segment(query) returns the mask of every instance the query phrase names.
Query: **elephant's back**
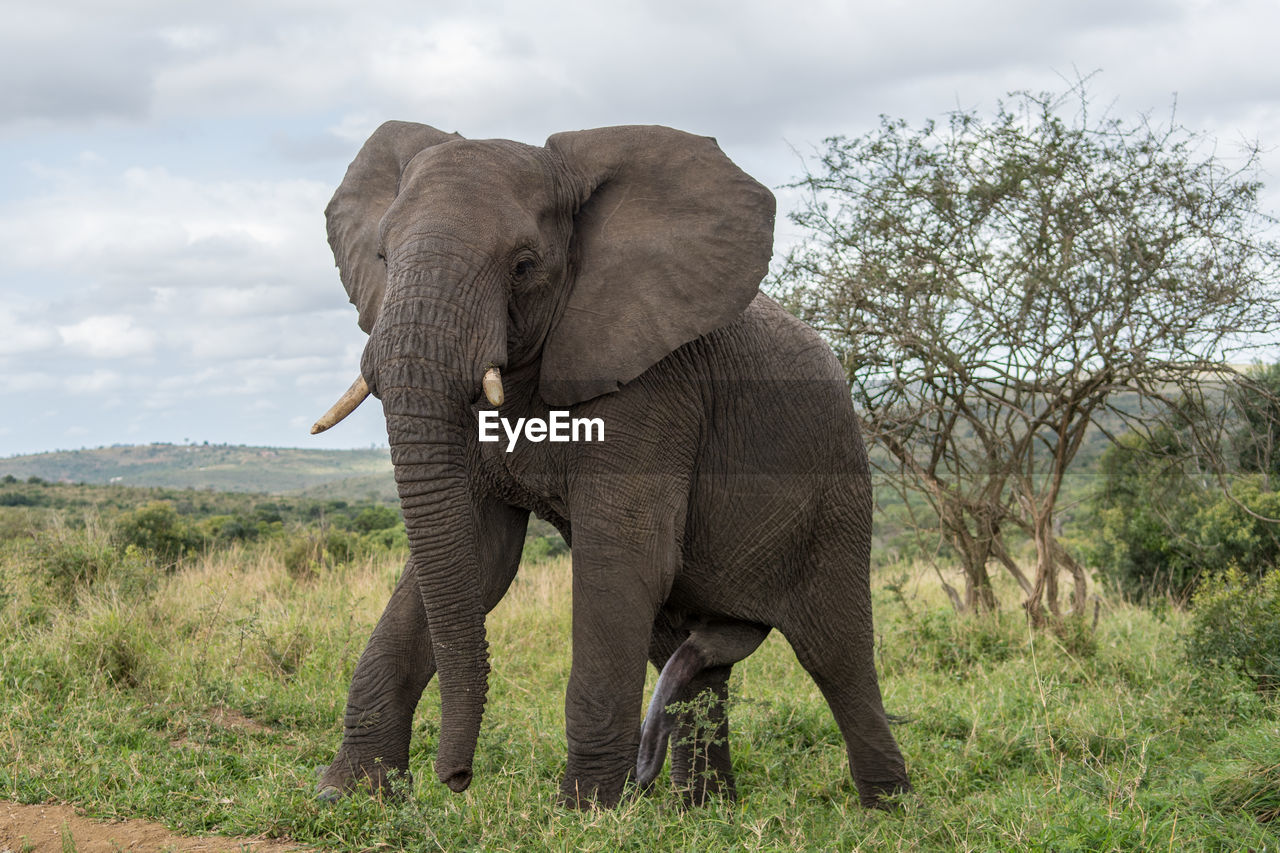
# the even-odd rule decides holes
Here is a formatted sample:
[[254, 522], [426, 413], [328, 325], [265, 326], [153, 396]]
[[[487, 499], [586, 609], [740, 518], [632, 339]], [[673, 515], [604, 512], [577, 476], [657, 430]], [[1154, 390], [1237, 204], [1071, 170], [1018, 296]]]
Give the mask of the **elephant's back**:
[[759, 292], [737, 320], [695, 342], [700, 348], [700, 367], [711, 382], [721, 379], [753, 379], [758, 381], [831, 382], [845, 383], [845, 377], [840, 364], [830, 347], [814, 329], [788, 312], [766, 294]]
[[[703, 364], [707, 410], [715, 430], [741, 431], [736, 442], [748, 441], [759, 448], [752, 456], [771, 457], [778, 463], [793, 467], [824, 466], [830, 470], [841, 467], [834, 463], [850, 443], [860, 458], [862, 447], [845, 373], [833, 351], [817, 332], [763, 294], [759, 294], [737, 322], [706, 337]], [[720, 417], [726, 407], [732, 409], [731, 416]], [[746, 449], [740, 446], [725, 451]]]

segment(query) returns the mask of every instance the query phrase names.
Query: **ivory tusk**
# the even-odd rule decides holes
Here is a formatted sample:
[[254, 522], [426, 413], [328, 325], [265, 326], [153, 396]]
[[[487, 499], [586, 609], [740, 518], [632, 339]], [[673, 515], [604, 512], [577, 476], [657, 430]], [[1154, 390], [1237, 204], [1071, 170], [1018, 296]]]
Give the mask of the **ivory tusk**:
[[495, 365], [488, 368], [484, 375], [482, 382], [482, 387], [486, 398], [494, 407], [500, 407], [504, 399], [503, 387], [499, 368]]
[[315, 422], [310, 431], [313, 435], [324, 431], [335, 425], [346, 417], [358, 407], [371, 393], [362, 375], [358, 376], [351, 386], [333, 406], [319, 419]]

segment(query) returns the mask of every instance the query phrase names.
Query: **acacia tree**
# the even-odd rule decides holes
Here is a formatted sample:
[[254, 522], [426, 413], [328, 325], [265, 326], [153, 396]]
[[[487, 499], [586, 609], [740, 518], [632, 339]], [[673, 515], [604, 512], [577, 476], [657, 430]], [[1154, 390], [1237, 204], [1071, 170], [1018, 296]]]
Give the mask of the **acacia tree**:
[[[793, 219], [809, 236], [789, 253], [773, 285], [789, 308], [825, 334], [841, 358], [870, 440], [878, 473], [901, 490], [923, 495], [962, 564], [967, 588], [955, 603], [983, 610], [997, 607], [986, 565], [998, 560], [1018, 578], [1032, 622], [1059, 615], [1058, 576], [1063, 568], [1074, 578], [1073, 610], [1085, 607], [1085, 572], [1059, 542], [1054, 523], [1065, 475], [1088, 429], [1107, 412], [1134, 422], [1133, 394], [1145, 412], [1179, 398], [1210, 377], [1227, 375], [1230, 361], [1277, 330], [1280, 257], [1259, 207], [1256, 147], [1231, 168], [1200, 137], [1177, 124], [1092, 116], [1083, 82], [1061, 95], [1012, 93], [989, 119], [967, 110], [914, 130], [901, 120], [882, 118], [879, 128], [859, 138], [832, 137], [796, 186], [808, 192]], [[1023, 530], [1035, 543], [1036, 567], [1028, 580], [1010, 556], [1004, 538], [1010, 528]]]

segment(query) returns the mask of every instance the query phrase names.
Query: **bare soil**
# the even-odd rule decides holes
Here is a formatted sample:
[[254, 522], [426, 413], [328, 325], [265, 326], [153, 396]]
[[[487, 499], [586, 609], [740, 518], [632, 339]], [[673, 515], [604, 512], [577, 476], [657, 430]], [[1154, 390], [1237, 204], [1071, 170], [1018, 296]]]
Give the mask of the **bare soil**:
[[256, 853], [281, 853], [305, 849], [297, 845], [277, 840], [219, 837], [193, 837], [177, 835], [159, 824], [143, 820], [102, 822], [78, 815], [72, 806], [56, 804], [26, 805], [0, 801], [0, 853], [40, 853], [73, 850], [77, 853], [113, 853], [117, 851], [221, 851], [252, 851]]

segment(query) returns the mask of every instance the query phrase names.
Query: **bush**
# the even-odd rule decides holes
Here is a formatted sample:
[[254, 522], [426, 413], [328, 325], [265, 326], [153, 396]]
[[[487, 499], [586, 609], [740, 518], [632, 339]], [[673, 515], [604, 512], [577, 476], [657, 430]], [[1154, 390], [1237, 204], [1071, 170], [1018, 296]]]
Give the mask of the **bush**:
[[121, 515], [116, 522], [116, 540], [123, 546], [133, 545], [142, 550], [151, 554], [163, 565], [173, 567], [184, 555], [198, 552], [203, 541], [197, 529], [179, 514], [172, 504], [166, 501], [156, 501]]
[[1262, 519], [1280, 517], [1280, 492], [1268, 489], [1263, 474], [1236, 474], [1227, 480], [1232, 496], [1190, 474], [1175, 452], [1176, 436], [1167, 430], [1157, 430], [1150, 439], [1127, 433], [1101, 456], [1102, 490], [1094, 499], [1095, 518], [1092, 543], [1086, 548], [1086, 560], [1113, 578], [1128, 597], [1141, 601], [1168, 593], [1183, 598], [1192, 592], [1200, 578], [1235, 564], [1245, 575], [1257, 577], [1280, 562], [1280, 526]]
[[1219, 493], [1211, 503], [1202, 507], [1193, 520], [1192, 534], [1202, 553], [1219, 567], [1236, 566], [1249, 576], [1258, 577], [1268, 570], [1280, 564], [1280, 526], [1263, 519], [1280, 517], [1280, 492], [1267, 490], [1260, 475], [1237, 478], [1231, 485], [1235, 501]]
[[1235, 566], [1225, 572], [1207, 579], [1194, 596], [1191, 629], [1186, 641], [1187, 656], [1191, 663], [1203, 669], [1224, 668], [1249, 678], [1259, 691], [1274, 691], [1280, 688], [1280, 570], [1273, 570], [1257, 580], [1249, 579]]
[[350, 562], [364, 551], [363, 544], [355, 534], [332, 528], [302, 532], [286, 545], [282, 558], [287, 572], [292, 578], [303, 579], [314, 577], [319, 570], [331, 568]]
[[257, 539], [261, 531], [258, 524], [241, 516], [221, 515], [215, 515], [207, 518], [199, 523], [198, 528], [203, 535], [211, 542], [218, 545], [226, 545], [235, 542], [251, 541]]
[[527, 538], [522, 549], [521, 563], [531, 564], [546, 561], [561, 554], [568, 553], [569, 550], [563, 539], [557, 536], [538, 536]]
[[363, 509], [355, 518], [353, 524], [354, 529], [362, 533], [367, 533], [392, 528], [401, 522], [399, 513], [394, 508], [383, 506], [376, 506]]
[[119, 558], [119, 553], [105, 538], [93, 536], [89, 531], [56, 528], [38, 532], [30, 546], [28, 566], [33, 576], [59, 600], [70, 601], [78, 587], [89, 587], [112, 571]]
[[371, 548], [380, 548], [385, 550], [408, 549], [408, 543], [407, 531], [402, 523], [390, 528], [372, 531], [363, 535], [360, 540]]
[[108, 535], [92, 526], [76, 529], [56, 527], [38, 531], [29, 545], [22, 549], [24, 570], [34, 581], [34, 598], [28, 621], [42, 621], [49, 604], [64, 605], [76, 602], [78, 590], [94, 590], [105, 587], [128, 599], [147, 593], [156, 585], [159, 576], [157, 570], [138, 547], [132, 544], [121, 549], [112, 544]]
[[[1086, 547], [1086, 561], [1117, 581], [1124, 595], [1139, 600], [1157, 597], [1168, 591], [1179, 595], [1190, 589], [1200, 571], [1191, 541], [1186, 535], [1194, 515], [1206, 498], [1203, 487], [1190, 479], [1180, 465], [1168, 463], [1177, 439], [1170, 431], [1156, 431], [1149, 439], [1135, 433], [1127, 433], [1103, 453], [1099, 461], [1102, 489], [1093, 499], [1094, 519], [1092, 542]], [[1165, 499], [1169, 496], [1177, 496], [1171, 503]]]

